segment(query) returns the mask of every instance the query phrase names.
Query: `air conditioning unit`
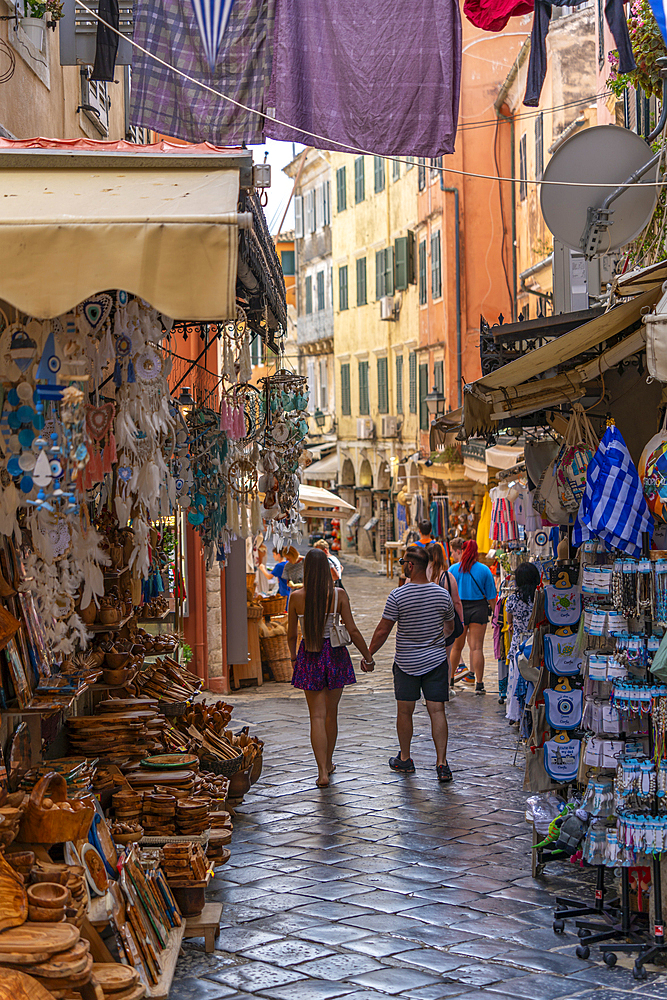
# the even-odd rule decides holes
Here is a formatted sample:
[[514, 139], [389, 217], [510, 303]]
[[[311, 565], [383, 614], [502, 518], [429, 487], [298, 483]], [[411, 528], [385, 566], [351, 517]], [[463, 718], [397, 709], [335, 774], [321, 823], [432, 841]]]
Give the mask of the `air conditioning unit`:
[[387, 438], [395, 438], [398, 433], [398, 418], [393, 415], [386, 415], [382, 417], [382, 437]]
[[372, 439], [374, 436], [374, 424], [372, 419], [368, 417], [361, 417], [357, 419], [357, 438], [360, 440]]
[[391, 321], [395, 319], [394, 306], [394, 300], [393, 296], [386, 296], [380, 299], [380, 319], [386, 321]]

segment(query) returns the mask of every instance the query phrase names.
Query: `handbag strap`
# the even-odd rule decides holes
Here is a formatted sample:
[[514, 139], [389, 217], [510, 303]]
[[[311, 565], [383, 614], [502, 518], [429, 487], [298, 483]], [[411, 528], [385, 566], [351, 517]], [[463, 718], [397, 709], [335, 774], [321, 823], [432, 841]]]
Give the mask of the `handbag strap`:
[[488, 599], [485, 594], [472, 572], [472, 566], [469, 572], [471, 578], [476, 587], [481, 594], [481, 598], [488, 601]]
[[338, 597], [338, 588], [334, 587], [334, 602], [333, 615], [334, 625], [338, 627], [338, 619], [339, 617], [337, 609]]

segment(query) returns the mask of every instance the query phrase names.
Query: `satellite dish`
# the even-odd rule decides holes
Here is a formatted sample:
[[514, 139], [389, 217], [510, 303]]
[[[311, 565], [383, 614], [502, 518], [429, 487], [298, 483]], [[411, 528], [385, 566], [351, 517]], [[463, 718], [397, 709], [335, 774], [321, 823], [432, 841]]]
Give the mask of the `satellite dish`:
[[[626, 245], [639, 235], [650, 220], [656, 207], [658, 190], [656, 186], [659, 158], [642, 138], [630, 130], [614, 125], [601, 125], [580, 131], [564, 142], [551, 159], [543, 174], [543, 181], [559, 181], [560, 185], [543, 184], [541, 188], [541, 209], [547, 225], [554, 236], [566, 246], [589, 257], [610, 252]], [[633, 183], [612, 201], [607, 212], [604, 202], [637, 172], [642, 179]], [[575, 183], [594, 183], [595, 187], [563, 186]], [[655, 160], [648, 170], [641, 170]]]

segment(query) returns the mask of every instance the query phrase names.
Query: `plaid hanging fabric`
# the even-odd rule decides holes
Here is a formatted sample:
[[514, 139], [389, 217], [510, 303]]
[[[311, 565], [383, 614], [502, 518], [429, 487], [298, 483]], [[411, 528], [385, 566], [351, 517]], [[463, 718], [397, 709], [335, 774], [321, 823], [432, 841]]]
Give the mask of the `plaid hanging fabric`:
[[600, 538], [609, 549], [618, 548], [634, 558], [642, 555], [642, 532], [649, 532], [652, 537], [654, 527], [653, 520], [646, 503], [638, 473], [631, 458], [624, 440], [616, 426], [612, 424], [607, 429], [593, 458], [588, 467], [585, 491], [574, 528], [572, 539], [575, 546], [593, 537]]

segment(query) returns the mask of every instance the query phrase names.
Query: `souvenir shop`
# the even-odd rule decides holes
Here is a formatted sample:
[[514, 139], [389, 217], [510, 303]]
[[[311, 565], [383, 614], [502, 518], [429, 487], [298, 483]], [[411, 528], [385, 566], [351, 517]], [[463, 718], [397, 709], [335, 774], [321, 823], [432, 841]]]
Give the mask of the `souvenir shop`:
[[[664, 470], [667, 447], [667, 376], [656, 363], [653, 348], [654, 327], [667, 303], [667, 295], [642, 323], [639, 307], [646, 305], [646, 283], [642, 294], [613, 308], [599, 327], [595, 362], [581, 352], [581, 329], [559, 338], [558, 375], [540, 380], [513, 362], [470, 386], [466, 419], [478, 430], [528, 422], [543, 429], [542, 439], [525, 448], [525, 466], [511, 471], [492, 501], [490, 533], [513, 535], [518, 520], [523, 538], [504, 541], [506, 578], [497, 607], [496, 654], [508, 673], [506, 712], [517, 729], [517, 764], [525, 753], [526, 810], [534, 825], [533, 872], [565, 873], [574, 864], [586, 870], [579, 897], [557, 896], [553, 924], [554, 934], [573, 929], [581, 939], [575, 953], [584, 960], [595, 951], [610, 968], [623, 961], [638, 981], [657, 973], [667, 954], [662, 918], [667, 911], [667, 884], [661, 859], [667, 847], [667, 483]], [[508, 663], [508, 630], [503, 628], [503, 598], [514, 591], [513, 569], [527, 559], [537, 564], [541, 580]], [[553, 369], [552, 344], [531, 353], [532, 374]], [[658, 272], [653, 287], [651, 306], [658, 302], [665, 273]], [[502, 405], [493, 393], [492, 381], [506, 385]]]
[[[40, 189], [35, 176], [54, 158], [64, 168], [48, 181], [66, 198], [84, 177], [101, 188], [85, 223], [59, 225], [40, 204], [29, 204], [26, 243], [56, 225], [63, 252], [85, 253], [104, 233], [110, 238], [109, 278], [126, 277], [132, 293], [94, 275], [100, 261], [28, 275], [8, 262], [0, 293], [0, 978], [36, 1000], [167, 997], [183, 937], [205, 937], [207, 951], [213, 948], [222, 906], [206, 902], [206, 888], [230, 855], [235, 807], [261, 774], [263, 742], [245, 730], [234, 732], [231, 705], [197, 699], [203, 678], [190, 668], [182, 624], [190, 601], [187, 532], [195, 532], [207, 565], [227, 566], [233, 547], [261, 528], [276, 543], [289, 544], [301, 526], [298, 500], [307, 400], [304, 379], [279, 370], [256, 388], [247, 384], [250, 336], [270, 337], [275, 315], [263, 294], [237, 301], [238, 229], [258, 216], [236, 212], [248, 155], [223, 157], [209, 149], [167, 163], [151, 147], [116, 160], [116, 150], [85, 150], [58, 161], [61, 150], [18, 150], [4, 181], [18, 192]], [[235, 319], [216, 323], [216, 390], [204, 398], [178, 398], [174, 367], [179, 355], [175, 329], [183, 318], [192, 332], [198, 308], [214, 319], [231, 314]], [[194, 201], [183, 219], [172, 219], [173, 206], [146, 206], [157, 175], [167, 171], [171, 185], [229, 195], [230, 212], [208, 231]], [[217, 279], [202, 306], [198, 281], [172, 281], [171, 265], [181, 264], [196, 241], [203, 240]], [[115, 225], [104, 195], [122, 180], [128, 214]], [[151, 252], [154, 265], [123, 272], [128, 259]], [[266, 259], [259, 245], [246, 244], [246, 264]], [[18, 213], [0, 224], [18, 230]], [[96, 280], [106, 291], [85, 294]]]

